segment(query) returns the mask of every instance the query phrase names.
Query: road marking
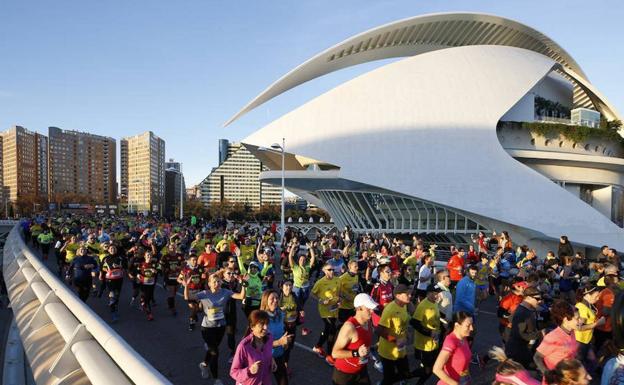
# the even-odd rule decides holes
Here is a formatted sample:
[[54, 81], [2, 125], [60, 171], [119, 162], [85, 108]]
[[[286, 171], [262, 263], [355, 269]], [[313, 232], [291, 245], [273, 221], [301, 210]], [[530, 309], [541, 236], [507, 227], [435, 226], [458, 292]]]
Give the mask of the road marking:
[[497, 316], [497, 313], [481, 310], [479, 310], [477, 314], [479, 315], [480, 314], [484, 314]]
[[298, 342], [295, 342], [294, 344], [295, 346], [307, 351], [315, 354], [312, 348], [309, 347]]

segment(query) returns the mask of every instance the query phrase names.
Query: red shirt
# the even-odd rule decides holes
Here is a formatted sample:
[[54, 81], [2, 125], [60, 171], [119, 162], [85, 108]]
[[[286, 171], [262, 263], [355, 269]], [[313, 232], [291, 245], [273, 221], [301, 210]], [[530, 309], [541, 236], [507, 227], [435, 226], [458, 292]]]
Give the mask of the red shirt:
[[447, 264], [447, 268], [449, 271], [451, 281], [458, 281], [462, 279], [463, 275], [463, 269], [465, 262], [462, 257], [459, 256], [459, 254], [454, 254], [450, 259]]
[[389, 282], [384, 283], [380, 282], [375, 284], [371, 292], [371, 296], [379, 305], [376, 311], [382, 312], [385, 305], [393, 301], [393, 294], [394, 286]]
[[[368, 329], [364, 328], [354, 317], [351, 317], [345, 322], [353, 324], [356, 330], [358, 338], [355, 342], [350, 342], [345, 349], [353, 351], [358, 350], [361, 345], [369, 347], [371, 346], [372, 336], [372, 332], [373, 328], [369, 320], [368, 325]], [[367, 366], [368, 359], [364, 357], [352, 357], [344, 359], [339, 358], [335, 360], [335, 368], [341, 372], [350, 374], [354, 374], [358, 373]]]
[[[615, 296], [614, 292], [609, 288], [604, 288], [600, 293], [598, 300], [595, 304], [597, 311], [597, 319], [603, 314], [603, 308], [610, 308], [614, 305]], [[610, 315], [605, 317], [606, 320], [605, 325], [597, 326], [596, 329], [607, 332], [612, 332], [612, 326], [611, 319]]]
[[478, 254], [474, 251], [470, 251], [467, 255], [467, 259], [468, 263], [477, 263], [479, 262], [479, 258]]
[[504, 326], [511, 327], [511, 316], [516, 309], [523, 300], [523, 297], [514, 293], [511, 293], [502, 298], [499, 307], [503, 309], [510, 315], [509, 318], [500, 318], [500, 323]]
[[204, 287], [205, 278], [204, 269], [202, 265], [196, 265], [193, 269], [188, 265], [183, 268], [181, 273], [182, 277], [186, 279], [190, 278], [190, 281], [188, 285], [189, 290], [202, 290]]
[[214, 251], [210, 253], [204, 252], [199, 256], [198, 260], [198, 264], [201, 265], [210, 272], [216, 271], [217, 267], [217, 255]]

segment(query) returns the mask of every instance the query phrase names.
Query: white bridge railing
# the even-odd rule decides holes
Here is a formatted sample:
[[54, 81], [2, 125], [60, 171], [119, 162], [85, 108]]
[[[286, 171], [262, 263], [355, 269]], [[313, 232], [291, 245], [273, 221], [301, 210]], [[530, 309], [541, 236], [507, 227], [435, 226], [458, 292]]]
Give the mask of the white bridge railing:
[[[26, 354], [31, 364], [36, 363], [44, 367], [32, 368], [37, 385], [46, 384], [86, 383], [107, 385], [130, 384], [172, 384], [155, 369], [83, 302], [41, 262], [25, 245], [17, 225], [11, 230], [4, 247], [4, 275], [8, 290], [9, 296]], [[52, 365], [41, 365], [46, 359], [43, 353], [54, 358], [46, 357]], [[52, 345], [54, 337], [59, 342]]]

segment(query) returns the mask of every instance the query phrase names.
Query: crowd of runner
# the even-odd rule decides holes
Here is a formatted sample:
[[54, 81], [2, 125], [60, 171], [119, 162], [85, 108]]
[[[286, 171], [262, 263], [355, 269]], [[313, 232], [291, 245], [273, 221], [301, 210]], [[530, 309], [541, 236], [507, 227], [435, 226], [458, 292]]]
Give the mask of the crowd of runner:
[[[439, 385], [466, 385], [471, 383], [470, 363], [483, 366], [489, 358], [499, 361], [493, 381], [495, 385], [588, 384], [593, 377], [602, 376], [601, 385], [624, 385], [624, 347], [617, 344], [624, 332], [613, 317], [612, 307], [623, 286], [620, 260], [617, 251], [605, 245], [598, 255], [585, 256], [562, 235], [558, 249], [539, 256], [530, 246], [514, 244], [508, 233], [475, 234], [467, 245], [442, 250], [416, 236], [403, 240], [386, 235], [356, 234], [349, 229], [327, 235], [315, 234], [307, 236], [287, 228], [281, 248], [276, 247], [276, 226], [234, 225], [226, 222], [166, 221], [143, 217], [36, 217], [21, 221], [25, 241], [40, 250], [43, 259], [55, 259], [59, 273], [83, 301], [107, 294], [111, 323], [120, 320], [119, 300], [123, 283], [132, 285], [132, 301], [145, 313], [146, 321], [153, 321], [154, 285], [161, 284], [165, 288], [167, 309], [174, 316], [182, 305], [189, 307], [188, 330], [200, 329], [207, 350], [199, 366], [202, 378], [211, 378], [220, 385], [226, 373], [218, 368], [220, 345], [226, 335], [231, 376], [237, 384], [288, 384], [292, 371], [289, 360], [297, 335], [319, 334], [313, 352], [334, 368], [329, 384], [370, 384], [369, 365], [382, 373], [381, 384], [398, 384], [410, 379], [421, 385], [435, 375]], [[497, 302], [501, 345], [485, 353], [472, 350], [481, 305], [491, 297]], [[248, 319], [248, 329], [241, 341], [236, 341], [238, 306]], [[317, 314], [305, 314], [304, 305], [311, 295], [317, 302]], [[322, 331], [306, 327], [310, 317], [321, 317]], [[184, 304], [177, 303], [178, 292], [183, 294]]]

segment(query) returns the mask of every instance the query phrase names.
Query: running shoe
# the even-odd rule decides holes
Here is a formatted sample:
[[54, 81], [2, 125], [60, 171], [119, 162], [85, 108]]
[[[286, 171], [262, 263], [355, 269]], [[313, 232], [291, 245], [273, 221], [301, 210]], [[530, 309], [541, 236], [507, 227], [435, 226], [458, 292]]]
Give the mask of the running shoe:
[[222, 381], [220, 379], [216, 379], [214, 383], [214, 385], [224, 385]]
[[381, 360], [374, 360], [374, 367], [378, 372], [383, 373], [383, 362], [382, 364]]
[[201, 378], [204, 379], [208, 379], [210, 376], [210, 372], [208, 367], [205, 362], [201, 362], [200, 361], [199, 366], [201, 373]]
[[325, 358], [326, 363], [331, 366], [333, 367], [335, 363], [335, 359], [330, 355], [327, 355]]
[[306, 335], [310, 334], [310, 329], [303, 327], [301, 330], [302, 337], [303, 336], [308, 336]]
[[153, 315], [151, 314], [153, 313], [148, 313], [147, 318], [148, 321], [153, 321], [154, 319]]
[[119, 320], [119, 316], [118, 312], [113, 312], [112, 315], [112, 320], [113, 322], [117, 322]]
[[313, 352], [317, 354], [319, 358], [323, 358], [323, 360], [326, 356], [327, 358], [327, 354], [322, 347], [318, 346], [314, 346], [312, 350], [313, 350]]

